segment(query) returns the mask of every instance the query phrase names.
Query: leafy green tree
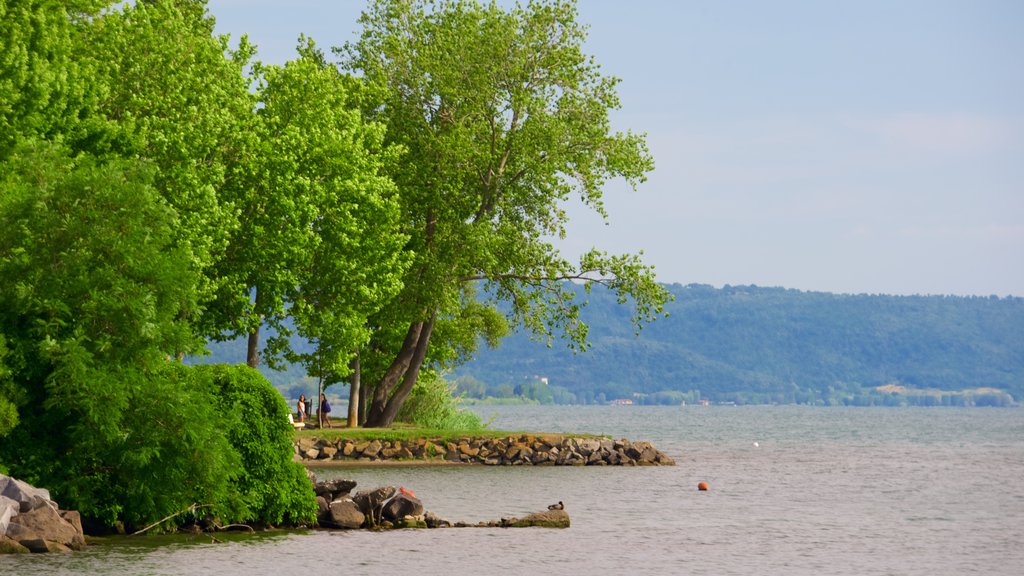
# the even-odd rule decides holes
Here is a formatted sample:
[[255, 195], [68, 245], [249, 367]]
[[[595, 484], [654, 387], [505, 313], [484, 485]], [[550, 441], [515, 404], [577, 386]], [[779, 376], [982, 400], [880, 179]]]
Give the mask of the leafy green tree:
[[[42, 143], [17, 149], [4, 165], [0, 186], [0, 279], [0, 333], [6, 334], [13, 399], [19, 409], [19, 423], [0, 446], [0, 459], [28, 481], [40, 481], [83, 513], [110, 522], [119, 519], [134, 522], [160, 514], [202, 494], [214, 494], [227, 487], [227, 479], [234, 468], [227, 443], [210, 423], [209, 413], [195, 405], [197, 392], [168, 371], [168, 357], [198, 349], [199, 344], [187, 322], [196, 312], [196, 277], [186, 253], [172, 241], [177, 217], [152, 187], [154, 169], [138, 161], [110, 159], [100, 161], [83, 154], [72, 159], [59, 146]], [[209, 453], [197, 454], [200, 447], [209, 447]]]
[[[231, 232], [237, 228], [237, 211], [242, 208], [223, 198], [223, 189], [233, 183], [251, 147], [254, 100], [245, 71], [254, 50], [243, 37], [236, 51], [229, 51], [227, 37], [214, 35], [214, 20], [206, 13], [205, 2], [197, 0], [156, 0], [123, 4], [83, 24], [75, 45], [77, 63], [93, 81], [87, 119], [73, 136], [74, 149], [95, 154], [148, 160], [157, 169], [152, 184], [179, 216], [174, 231], [175, 243], [188, 250], [187, 259], [210, 280], [202, 284], [201, 297], [205, 303], [219, 283], [210, 268], [223, 255]], [[220, 326], [203, 326], [209, 332], [220, 332]]]
[[[398, 149], [383, 147], [383, 126], [363, 122], [353, 94], [358, 84], [328, 64], [310, 39], [301, 39], [298, 57], [283, 66], [257, 67], [260, 78], [258, 125], [259, 148], [252, 158], [248, 178], [241, 180], [235, 203], [243, 207], [240, 227], [232, 236], [228, 255], [217, 269], [223, 277], [231, 279], [221, 302], [231, 317], [242, 320], [235, 326], [249, 335], [248, 365], [258, 365], [257, 351], [261, 323], [274, 327], [277, 336], [269, 341], [267, 359], [272, 365], [282, 357], [303, 363], [322, 386], [335, 383], [348, 374], [350, 358], [368, 339], [367, 317], [397, 293], [409, 260], [401, 250], [407, 239], [398, 229], [399, 211], [393, 182], [381, 173], [384, 163], [394, 162]], [[315, 344], [309, 352], [290, 350], [287, 339], [290, 329], [284, 322], [290, 315], [298, 332]]]
[[[559, 280], [607, 284], [634, 307], [637, 324], [659, 314], [667, 295], [636, 255], [611, 256], [594, 249], [574, 264], [560, 254], [549, 238], [565, 236], [565, 202], [576, 195], [603, 216], [602, 190], [609, 178], [622, 178], [635, 187], [653, 166], [642, 136], [612, 132], [607, 112], [619, 106], [614, 78], [602, 75], [593, 60], [582, 52], [586, 29], [578, 23], [574, 2], [542, 1], [504, 11], [494, 3], [408, 0], [375, 0], [362, 15], [362, 38], [341, 50], [348, 68], [360, 72], [367, 85], [366, 114], [387, 125], [386, 142], [405, 146], [409, 155], [391, 172], [398, 185], [413, 264], [405, 277], [404, 289], [374, 325], [400, 327], [400, 336], [384, 329], [376, 335], [374, 347], [391, 360], [376, 370], [376, 385], [366, 422], [373, 426], [391, 425], [425, 362], [444, 360], [443, 355], [428, 356], [435, 330], [449, 320], [463, 318], [477, 285], [482, 285], [492, 302], [507, 301], [511, 321], [549, 338], [557, 331], [584, 348], [588, 328], [578, 320], [579, 303]], [[455, 334], [494, 328], [494, 323], [459, 323]]]
[[0, 0], [0, 160], [22, 139], [54, 137], [72, 130], [79, 119], [79, 114], [86, 101], [88, 77], [82, 74], [74, 59], [76, 53], [75, 40], [83, 22], [90, 19], [111, 2], [100, 0], [72, 0], [61, 2], [42, 2], [38, 0]]

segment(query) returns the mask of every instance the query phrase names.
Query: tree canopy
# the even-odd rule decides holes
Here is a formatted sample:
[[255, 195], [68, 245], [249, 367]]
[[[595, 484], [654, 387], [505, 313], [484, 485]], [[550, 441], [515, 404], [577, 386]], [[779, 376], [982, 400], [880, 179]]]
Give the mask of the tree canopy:
[[[360, 39], [338, 50], [347, 68], [359, 73], [366, 85], [365, 115], [387, 126], [386, 142], [404, 146], [408, 156], [391, 173], [400, 190], [403, 219], [413, 260], [400, 295], [387, 308], [385, 326], [408, 326], [399, 333], [380, 330], [373, 349], [391, 361], [379, 364], [368, 423], [390, 425], [428, 355], [431, 337], [447, 323], [462, 324], [495, 308], [478, 309], [474, 293], [480, 288], [495, 301], [509, 302], [510, 321], [547, 337], [559, 331], [577, 345], [586, 346], [586, 326], [578, 320], [579, 303], [560, 281], [569, 280], [608, 285], [634, 307], [637, 325], [656, 316], [669, 295], [655, 283], [652, 271], [635, 255], [616, 256], [593, 250], [574, 263], [558, 252], [552, 241], [565, 235], [565, 203], [576, 196], [603, 216], [602, 188], [611, 178], [621, 178], [635, 187], [654, 166], [641, 135], [613, 132], [608, 113], [619, 106], [615, 78], [603, 75], [594, 60], [583, 53], [585, 29], [578, 21], [574, 2], [535, 2], [505, 10], [493, 3], [380, 0], [372, 2], [360, 19], [363, 29]], [[470, 322], [474, 336], [502, 328], [493, 321]]]

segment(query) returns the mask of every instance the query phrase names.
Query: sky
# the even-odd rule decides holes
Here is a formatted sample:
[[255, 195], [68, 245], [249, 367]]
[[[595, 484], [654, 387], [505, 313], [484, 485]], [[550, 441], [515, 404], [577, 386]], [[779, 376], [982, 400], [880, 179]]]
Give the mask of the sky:
[[[614, 129], [645, 133], [657, 167], [635, 192], [622, 182], [610, 182], [605, 191], [607, 223], [580, 205], [570, 205], [569, 238], [559, 246], [568, 255], [595, 247], [614, 253], [642, 251], [663, 283], [771, 286], [838, 293], [1024, 296], [1024, 18], [1024, 3], [1016, 0], [701, 1], [681, 0], [578, 0], [579, 19], [590, 27], [586, 48], [605, 73], [620, 78], [621, 108], [612, 114]], [[294, 57], [298, 34], [306, 34], [326, 49], [356, 38], [363, 0], [210, 0], [207, 7], [217, 22], [216, 30], [237, 39], [244, 32], [258, 47], [258, 60], [280, 64]]]

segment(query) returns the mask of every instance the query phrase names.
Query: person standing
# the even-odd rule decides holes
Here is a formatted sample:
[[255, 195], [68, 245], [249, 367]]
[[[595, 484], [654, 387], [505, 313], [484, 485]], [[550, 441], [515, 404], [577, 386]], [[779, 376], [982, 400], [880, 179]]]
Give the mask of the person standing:
[[320, 395], [320, 406], [319, 411], [322, 422], [321, 427], [325, 424], [328, 428], [332, 427], [329, 419], [330, 415], [331, 408], [329, 403], [322, 392]]
[[304, 394], [301, 394], [297, 403], [298, 421], [303, 424], [306, 416], [306, 400]]

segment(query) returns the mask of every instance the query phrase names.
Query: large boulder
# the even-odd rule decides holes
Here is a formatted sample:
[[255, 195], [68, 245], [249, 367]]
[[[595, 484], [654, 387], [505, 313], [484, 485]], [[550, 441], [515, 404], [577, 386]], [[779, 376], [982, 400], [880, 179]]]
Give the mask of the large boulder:
[[360, 528], [363, 524], [365, 520], [365, 516], [360, 509], [358, 504], [351, 498], [343, 498], [332, 502], [329, 504], [329, 523], [334, 526], [339, 528], [354, 529]]
[[35, 508], [46, 505], [56, 509], [56, 504], [51, 500], [48, 490], [41, 488], [36, 488], [23, 481], [4, 475], [0, 474], [0, 496], [6, 497], [19, 503], [20, 512], [27, 512]]
[[0, 536], [6, 534], [8, 525], [11, 519], [19, 514], [20, 510], [20, 504], [16, 501], [5, 496], [0, 496]]
[[382, 518], [394, 521], [403, 519], [407, 516], [421, 516], [424, 512], [424, 507], [421, 501], [411, 493], [401, 488], [395, 496], [385, 503], [381, 514]]
[[[23, 527], [36, 533], [40, 539], [78, 550], [85, 548], [85, 540], [77, 513], [71, 514], [71, 521], [62, 516], [57, 510], [48, 506], [41, 506], [30, 511], [21, 513], [12, 519], [8, 528], [8, 535], [12, 526], [17, 525]], [[36, 550], [20, 539], [21, 544], [31, 549]]]

